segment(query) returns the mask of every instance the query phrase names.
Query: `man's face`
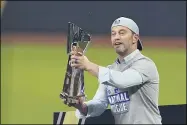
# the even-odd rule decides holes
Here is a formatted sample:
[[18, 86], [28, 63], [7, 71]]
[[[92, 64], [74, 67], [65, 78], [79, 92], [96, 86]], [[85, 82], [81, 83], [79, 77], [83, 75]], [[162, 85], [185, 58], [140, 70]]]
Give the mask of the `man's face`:
[[131, 30], [126, 27], [122, 26], [116, 26], [112, 28], [111, 31], [111, 37], [112, 45], [114, 48], [117, 54], [118, 53], [119, 55], [123, 55], [125, 54], [132, 49], [133, 46], [138, 45], [136, 44], [137, 42], [137, 36], [134, 34], [133, 33]]

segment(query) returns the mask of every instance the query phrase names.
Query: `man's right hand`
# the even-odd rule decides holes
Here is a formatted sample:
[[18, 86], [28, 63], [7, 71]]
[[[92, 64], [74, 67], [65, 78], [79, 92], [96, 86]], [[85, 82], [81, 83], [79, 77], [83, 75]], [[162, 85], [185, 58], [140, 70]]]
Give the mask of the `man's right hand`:
[[69, 107], [73, 107], [77, 109], [86, 116], [88, 111], [88, 107], [87, 106], [84, 102], [85, 99], [83, 97], [79, 97], [76, 101], [76, 103], [71, 103], [67, 104], [67, 102], [65, 99], [64, 104], [65, 104], [69, 106]]

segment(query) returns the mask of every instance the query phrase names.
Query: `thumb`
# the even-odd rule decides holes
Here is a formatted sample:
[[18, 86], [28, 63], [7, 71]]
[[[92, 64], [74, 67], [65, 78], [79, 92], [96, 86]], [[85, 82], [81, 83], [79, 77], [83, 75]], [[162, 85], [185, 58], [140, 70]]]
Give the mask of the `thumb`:
[[76, 53], [79, 55], [77, 56], [82, 56], [84, 54], [81, 52]]

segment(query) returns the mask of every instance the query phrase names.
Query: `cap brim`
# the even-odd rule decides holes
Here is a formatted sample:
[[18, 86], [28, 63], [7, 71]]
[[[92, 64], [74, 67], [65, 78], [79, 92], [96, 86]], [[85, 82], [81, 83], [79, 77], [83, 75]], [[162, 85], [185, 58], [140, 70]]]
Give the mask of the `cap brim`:
[[137, 45], [137, 49], [139, 49], [140, 51], [144, 48], [143, 47], [141, 40], [139, 38]]

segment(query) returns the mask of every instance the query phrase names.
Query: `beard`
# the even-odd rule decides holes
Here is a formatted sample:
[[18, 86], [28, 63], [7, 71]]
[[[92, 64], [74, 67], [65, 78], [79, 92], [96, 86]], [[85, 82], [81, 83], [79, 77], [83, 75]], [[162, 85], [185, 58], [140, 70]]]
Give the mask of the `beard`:
[[121, 56], [125, 55], [125, 54], [128, 50], [124, 44], [119, 44], [121, 45], [115, 45], [114, 48], [117, 54], [121, 55]]

